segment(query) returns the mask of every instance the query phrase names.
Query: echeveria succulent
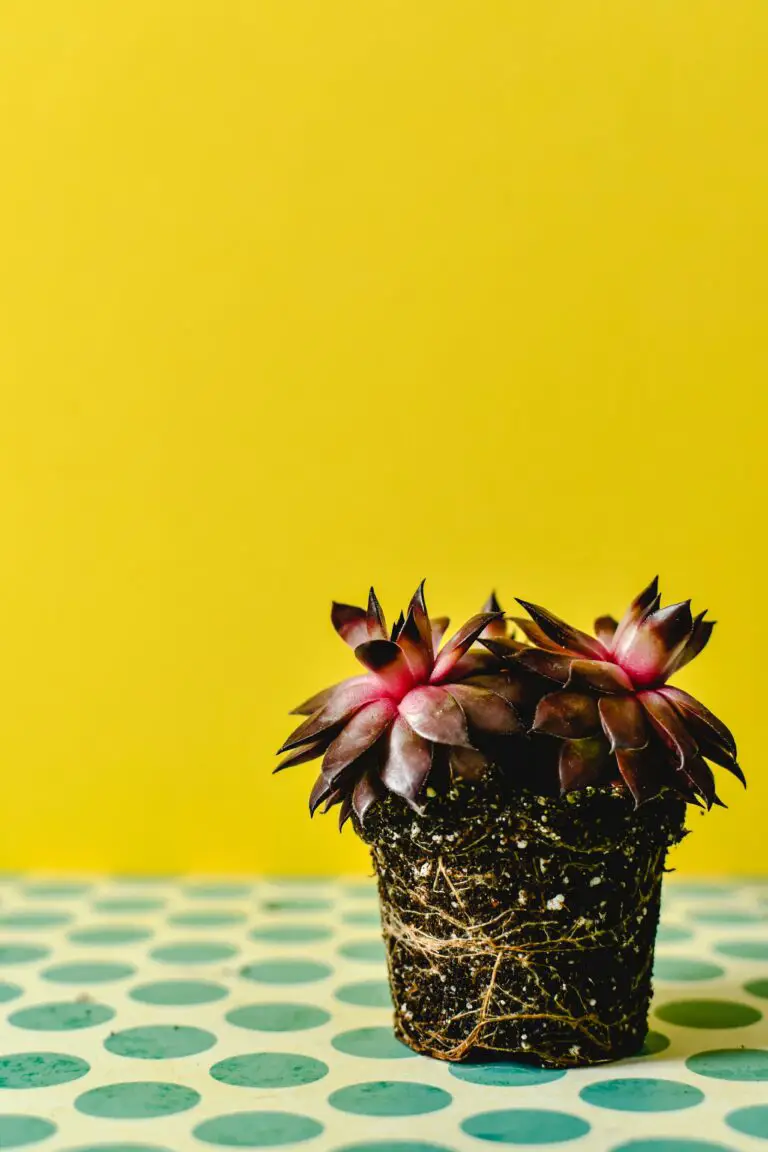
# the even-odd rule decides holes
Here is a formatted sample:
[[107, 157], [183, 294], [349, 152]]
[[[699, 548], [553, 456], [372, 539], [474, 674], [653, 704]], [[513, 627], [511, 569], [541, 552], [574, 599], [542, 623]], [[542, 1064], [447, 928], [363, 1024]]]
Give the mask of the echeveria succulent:
[[634, 600], [620, 622], [606, 615], [595, 621], [595, 637], [580, 631], [537, 605], [519, 599], [532, 618], [515, 621], [534, 646], [511, 656], [502, 644], [491, 638], [482, 639], [490, 650], [550, 682], [550, 688], [537, 705], [532, 731], [560, 740], [559, 769], [561, 789], [567, 791], [610, 780], [618, 772], [638, 803], [655, 796], [664, 785], [674, 787], [690, 802], [720, 803], [708, 760], [729, 770], [744, 783], [732, 733], [710, 710], [686, 692], [667, 683], [668, 678], [699, 654], [708, 642], [714, 626], [704, 612], [692, 617], [689, 600], [661, 608], [657, 578]]
[[276, 770], [322, 757], [322, 769], [310, 796], [310, 810], [341, 804], [340, 824], [354, 812], [361, 822], [372, 803], [389, 791], [403, 797], [410, 806], [420, 811], [431, 787], [439, 787], [453, 776], [474, 777], [485, 770], [487, 743], [525, 731], [518, 708], [529, 690], [530, 678], [487, 650], [473, 647], [478, 639], [497, 642], [508, 656], [524, 647], [507, 638], [503, 614], [494, 597], [440, 647], [449, 622], [444, 616], [429, 620], [422, 583], [389, 633], [379, 601], [371, 588], [367, 609], [334, 602], [331, 622], [367, 671], [323, 691], [293, 710], [307, 717], [284, 743], [279, 753], [289, 753]]

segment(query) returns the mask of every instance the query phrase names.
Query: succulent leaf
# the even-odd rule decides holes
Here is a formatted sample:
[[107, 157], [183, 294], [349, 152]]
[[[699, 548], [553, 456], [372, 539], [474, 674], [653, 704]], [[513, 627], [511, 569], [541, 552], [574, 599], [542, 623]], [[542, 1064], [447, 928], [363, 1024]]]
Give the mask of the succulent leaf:
[[632, 691], [633, 687], [632, 682], [622, 668], [615, 664], [603, 661], [575, 659], [570, 662], [569, 677], [565, 685], [569, 689], [585, 691], [593, 690], [601, 693], [614, 694], [621, 694]]
[[596, 619], [594, 625], [594, 630], [597, 637], [605, 647], [609, 650], [611, 649], [615, 633], [618, 627], [618, 621], [613, 617], [609, 615], [603, 615]]
[[400, 713], [417, 733], [426, 739], [440, 744], [472, 746], [469, 736], [465, 714], [460, 706], [447, 690], [440, 686], [428, 685], [416, 688], [405, 696], [399, 706]]
[[324, 756], [322, 770], [325, 777], [334, 782], [342, 772], [367, 752], [379, 739], [392, 723], [397, 713], [396, 706], [390, 699], [379, 699], [365, 706], [356, 713], [329, 746]]
[[368, 638], [367, 615], [363, 608], [333, 601], [332, 605], [331, 618], [334, 627], [345, 642], [354, 648]]
[[639, 749], [645, 747], [649, 740], [649, 733], [644, 714], [644, 710], [635, 695], [605, 695], [598, 700], [598, 710], [603, 730], [610, 743], [610, 749], [612, 753], [619, 749]]
[[437, 656], [431, 676], [431, 682], [436, 683], [448, 677], [459, 660], [469, 649], [491, 622], [502, 614], [481, 613], [470, 618], [445, 644]]
[[607, 655], [606, 649], [598, 640], [575, 628], [542, 607], [518, 598], [518, 602], [526, 609], [548, 638], [571, 654], [584, 656], [590, 659], [605, 660]]
[[484, 732], [500, 735], [510, 735], [523, 730], [514, 706], [501, 695], [485, 688], [463, 684], [448, 684], [445, 689], [460, 705], [467, 719], [472, 726]]
[[389, 791], [401, 796], [413, 807], [418, 808], [418, 799], [424, 788], [432, 766], [432, 746], [429, 741], [418, 735], [402, 716], [398, 716], [392, 725], [386, 757], [381, 773], [381, 781]]
[[597, 703], [592, 697], [574, 692], [561, 691], [548, 694], [542, 698], [537, 705], [532, 731], [571, 740], [592, 736], [600, 732], [600, 721]]
[[686, 601], [659, 609], [649, 615], [633, 630], [627, 633], [615, 650], [616, 659], [638, 687], [662, 683], [687, 645], [693, 630], [693, 620], [690, 608], [690, 601]]

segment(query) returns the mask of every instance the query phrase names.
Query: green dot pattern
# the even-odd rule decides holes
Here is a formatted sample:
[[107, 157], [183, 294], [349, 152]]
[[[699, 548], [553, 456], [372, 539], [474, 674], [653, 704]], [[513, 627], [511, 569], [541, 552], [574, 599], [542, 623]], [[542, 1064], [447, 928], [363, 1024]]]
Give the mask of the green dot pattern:
[[0, 1007], [4, 1028], [0, 1064], [0, 1147], [57, 1152], [177, 1152], [181, 1149], [305, 1149], [311, 1152], [482, 1152], [482, 1148], [572, 1147], [590, 1152], [733, 1152], [768, 1140], [768, 880], [725, 881], [667, 878], [654, 967], [654, 997], [643, 1047], [635, 1056], [612, 1065], [562, 1071], [511, 1061], [450, 1064], [417, 1055], [395, 1036], [375, 883], [372, 879], [221, 877], [85, 877], [8, 875], [0, 878]]

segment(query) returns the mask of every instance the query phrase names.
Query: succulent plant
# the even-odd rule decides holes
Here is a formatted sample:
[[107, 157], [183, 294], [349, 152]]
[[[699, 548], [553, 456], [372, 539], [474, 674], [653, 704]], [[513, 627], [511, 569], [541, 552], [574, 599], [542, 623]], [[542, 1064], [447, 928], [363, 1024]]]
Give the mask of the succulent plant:
[[567, 791], [621, 778], [639, 804], [657, 794], [664, 786], [673, 787], [691, 803], [720, 804], [708, 760], [725, 768], [745, 783], [732, 733], [712, 712], [686, 692], [667, 683], [668, 679], [701, 652], [710, 639], [714, 623], [702, 612], [693, 618], [689, 600], [661, 608], [657, 577], [634, 600], [620, 622], [607, 615], [595, 621], [595, 637], [578, 630], [540, 606], [519, 599], [531, 618], [514, 620], [533, 646], [517, 653], [509, 652], [507, 642], [484, 636], [483, 643], [498, 656], [537, 675], [551, 687], [537, 704], [532, 730], [560, 740], [558, 769], [561, 789]]
[[330, 618], [337, 632], [353, 650], [366, 672], [328, 688], [307, 700], [293, 712], [306, 717], [284, 743], [278, 754], [289, 753], [274, 771], [322, 757], [322, 768], [310, 795], [310, 812], [340, 804], [340, 826], [354, 813], [361, 823], [372, 803], [390, 791], [400, 796], [413, 808], [420, 811], [430, 790], [445, 788], [453, 777], [475, 778], [486, 769], [488, 745], [526, 731], [519, 709], [530, 694], [530, 677], [486, 649], [475, 647], [477, 640], [497, 643], [508, 657], [524, 647], [508, 637], [503, 613], [494, 597], [440, 647], [449, 622], [444, 616], [429, 620], [422, 583], [389, 633], [379, 601], [371, 588], [367, 609], [334, 602]]

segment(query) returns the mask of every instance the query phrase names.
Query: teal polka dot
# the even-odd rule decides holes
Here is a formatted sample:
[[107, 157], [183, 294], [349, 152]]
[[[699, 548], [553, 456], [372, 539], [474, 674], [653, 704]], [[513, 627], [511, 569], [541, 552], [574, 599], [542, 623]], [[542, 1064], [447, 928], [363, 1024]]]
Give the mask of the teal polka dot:
[[164, 1146], [132, 1143], [128, 1144], [122, 1142], [118, 1143], [113, 1143], [83, 1146], [79, 1146], [75, 1149], [71, 1149], [70, 1152], [171, 1152], [171, 1150]]
[[164, 1146], [162, 1147], [155, 1145], [128, 1143], [111, 1143], [105, 1144], [79, 1146], [75, 1149], [71, 1149], [70, 1152], [171, 1152], [171, 1150]]
[[261, 907], [268, 912], [280, 912], [284, 913], [325, 911], [331, 909], [333, 905], [331, 900], [318, 898], [307, 899], [301, 898], [281, 898], [264, 901]]
[[594, 1082], [583, 1088], [579, 1094], [585, 1102], [601, 1108], [632, 1112], [658, 1112], [682, 1110], [698, 1105], [704, 1100], [704, 1093], [696, 1087], [682, 1082], [664, 1079], [636, 1078], [618, 1078]]
[[334, 1037], [331, 1042], [334, 1049], [343, 1053], [364, 1058], [395, 1059], [414, 1057], [416, 1054], [396, 1038], [391, 1027], [364, 1027], [341, 1033]]
[[39, 929], [59, 927], [70, 922], [72, 918], [71, 914], [58, 911], [17, 910], [0, 916], [0, 928], [9, 929]]
[[342, 919], [344, 923], [352, 925], [363, 925], [380, 926], [380, 915], [377, 909], [355, 909], [342, 913]]
[[386, 957], [386, 952], [383, 940], [379, 939], [366, 940], [364, 939], [351, 941], [341, 945], [338, 950], [343, 957], [351, 960], [374, 963], [382, 963]]
[[713, 979], [724, 975], [724, 969], [716, 964], [686, 957], [669, 956], [656, 958], [653, 973], [655, 978], [662, 980], [687, 982]]
[[165, 905], [164, 899], [144, 897], [129, 898], [112, 898], [95, 901], [92, 906], [97, 912], [120, 913], [148, 912], [160, 909]]
[[732, 924], [750, 924], [763, 922], [766, 918], [762, 915], [745, 909], [730, 907], [722, 907], [724, 908], [696, 909], [690, 913], [690, 919], [703, 924], [721, 925]]
[[723, 1144], [695, 1139], [666, 1137], [632, 1140], [615, 1147], [611, 1152], [732, 1152], [732, 1150]]
[[134, 1027], [113, 1033], [105, 1040], [104, 1045], [107, 1050], [119, 1056], [150, 1060], [178, 1058], [198, 1054], [208, 1050], [216, 1044], [216, 1037], [211, 1033], [200, 1028], [177, 1025], [155, 1025]]
[[676, 943], [689, 940], [694, 937], [694, 933], [691, 929], [675, 924], [667, 924], [661, 923], [658, 929], [657, 938], [658, 943]]
[[277, 1032], [306, 1030], [318, 1027], [328, 1022], [332, 1017], [326, 1010], [313, 1005], [294, 1003], [265, 1003], [245, 1006], [233, 1010], [226, 1014], [226, 1020], [235, 1026], [254, 1031]]
[[375, 1081], [353, 1084], [337, 1089], [328, 1097], [328, 1101], [334, 1108], [347, 1113], [381, 1117], [418, 1115], [438, 1111], [448, 1106], [452, 1101], [451, 1095], [443, 1089], [429, 1085], [411, 1081]]
[[92, 1089], [80, 1095], [75, 1101], [75, 1109], [87, 1115], [101, 1118], [118, 1119], [139, 1119], [166, 1116], [186, 1111], [197, 1105], [201, 1098], [199, 1093], [191, 1088], [173, 1083], [137, 1081], [139, 1082], [118, 1083]]
[[694, 1054], [686, 1060], [686, 1066], [692, 1071], [704, 1076], [722, 1080], [738, 1082], [745, 1081], [768, 1081], [768, 1051], [761, 1049], [733, 1048], [735, 1049], [713, 1049]]
[[301, 944], [315, 942], [328, 939], [333, 935], [330, 928], [318, 925], [293, 923], [280, 925], [267, 925], [255, 928], [250, 934], [250, 938], [257, 941], [273, 943]]
[[494, 1087], [526, 1087], [549, 1083], [563, 1078], [566, 1074], [564, 1070], [547, 1069], [516, 1063], [495, 1062], [486, 1064], [449, 1064], [449, 1074], [462, 1081], [478, 1085]]
[[638, 1054], [642, 1057], [654, 1055], [667, 1049], [670, 1045], [670, 1041], [667, 1036], [659, 1032], [651, 1030], [646, 1035], [644, 1043]]
[[252, 887], [246, 884], [209, 883], [192, 885], [184, 889], [184, 895], [193, 899], [230, 899], [245, 898], [252, 894]]
[[214, 909], [206, 910], [182, 912], [168, 916], [168, 923], [175, 926], [186, 927], [207, 927], [214, 928], [231, 926], [244, 922], [247, 918], [245, 912], [233, 910], [223, 910]]
[[725, 956], [741, 959], [763, 961], [768, 961], [768, 940], [751, 939], [747, 940], [734, 939], [720, 942], [714, 945], [714, 951]]
[[683, 897], [687, 899], [708, 898], [716, 898], [721, 897], [727, 892], [727, 888], [722, 884], [687, 882], [673, 882], [664, 883], [664, 894]]
[[387, 981], [370, 980], [345, 984], [336, 989], [334, 996], [340, 1001], [358, 1006], [391, 1008], [391, 999], [389, 987]]
[[53, 966], [41, 973], [42, 977], [55, 983], [74, 984], [82, 984], [105, 983], [124, 979], [134, 974], [135, 970], [134, 966], [122, 963], [96, 962], [76, 962]]
[[725, 1123], [734, 1130], [747, 1135], [763, 1139], [768, 1139], [768, 1105], [755, 1105], [741, 1108], [731, 1112], [725, 1116]]
[[79, 1058], [57, 1053], [43, 1052], [27, 1052], [0, 1057], [0, 1088], [25, 1089], [51, 1087], [79, 1079], [91, 1069], [86, 1061]]
[[238, 1087], [271, 1089], [290, 1088], [315, 1082], [328, 1074], [329, 1068], [323, 1061], [299, 1054], [279, 1052], [262, 1052], [234, 1056], [216, 1063], [210, 1070], [210, 1075], [217, 1081]]
[[144, 1003], [156, 1005], [171, 1006], [196, 1005], [214, 1002], [228, 996], [228, 989], [222, 985], [205, 981], [167, 980], [140, 985], [130, 991], [131, 999]]
[[23, 989], [16, 984], [5, 982], [0, 982], [0, 1003], [8, 1002], [16, 998], [22, 994]]
[[87, 893], [91, 888], [91, 884], [34, 884], [24, 887], [24, 895], [28, 898], [39, 899], [37, 898], [68, 899], [77, 898]]
[[73, 1031], [96, 1026], [111, 1020], [115, 1014], [114, 1010], [106, 1005], [87, 1002], [56, 1002], [33, 1006], [18, 1011], [9, 1016], [9, 1023], [17, 1027], [37, 1031]]
[[6, 1149], [22, 1147], [39, 1142], [54, 1134], [57, 1130], [56, 1125], [48, 1120], [32, 1116], [30, 1115], [0, 1115], [0, 1148]]
[[235, 1113], [207, 1120], [195, 1128], [193, 1134], [200, 1141], [221, 1147], [254, 1148], [274, 1147], [287, 1144], [303, 1142], [314, 1138], [323, 1132], [323, 1125], [314, 1119], [293, 1112], [259, 1111]]
[[326, 964], [308, 960], [286, 959], [276, 959], [255, 962], [241, 969], [241, 976], [252, 981], [271, 984], [293, 984], [315, 982], [326, 978], [332, 974], [332, 969]]
[[194, 964], [211, 963], [232, 958], [240, 951], [236, 946], [221, 942], [198, 942], [186, 941], [157, 947], [149, 953], [153, 959], [166, 963], [177, 964]]
[[68, 938], [71, 942], [88, 946], [104, 946], [109, 947], [135, 943], [149, 939], [154, 935], [153, 931], [147, 928], [135, 926], [121, 926], [88, 927], [75, 930], [68, 933]]
[[452, 1152], [452, 1150], [443, 1145], [438, 1145], [421, 1141], [399, 1140], [386, 1140], [384, 1141], [367, 1141], [344, 1146], [338, 1149], [338, 1152]]
[[31, 945], [0, 945], [0, 965], [9, 965], [26, 963], [45, 958], [50, 954], [50, 949], [41, 946]]
[[683, 1001], [675, 1001], [664, 1004], [655, 1009], [656, 1016], [669, 1023], [688, 1027], [714, 1029], [744, 1027], [761, 1020], [761, 1013], [749, 1005], [733, 1001], [692, 999]]
[[768, 999], [768, 979], [761, 979], [748, 982], [744, 985], [745, 990], [756, 997]]
[[561, 1143], [576, 1139], [590, 1131], [590, 1125], [586, 1120], [571, 1114], [558, 1111], [520, 1108], [514, 1108], [482, 1113], [468, 1117], [461, 1124], [462, 1131], [480, 1140], [496, 1143], [531, 1145], [553, 1143]]

